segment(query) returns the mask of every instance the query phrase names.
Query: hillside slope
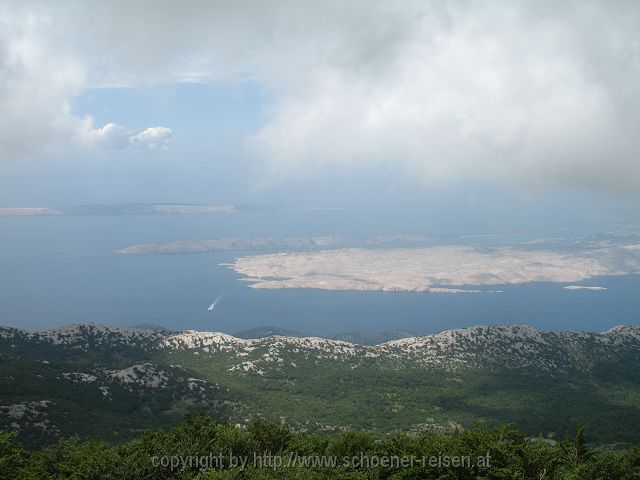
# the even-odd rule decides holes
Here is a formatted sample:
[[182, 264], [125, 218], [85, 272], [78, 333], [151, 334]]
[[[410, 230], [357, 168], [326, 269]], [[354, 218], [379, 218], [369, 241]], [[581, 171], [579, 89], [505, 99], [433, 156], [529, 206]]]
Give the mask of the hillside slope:
[[83, 324], [35, 333], [0, 326], [0, 428], [16, 429], [25, 443], [44, 444], [58, 437], [77, 433], [85, 438], [106, 437], [112, 441], [124, 439], [144, 428], [173, 425], [187, 412], [205, 412], [217, 418], [243, 424], [257, 417], [286, 422], [298, 430], [329, 431], [363, 428], [381, 432], [408, 431], [448, 431], [481, 422], [490, 426], [509, 421], [528, 433], [553, 438], [584, 420], [590, 425], [591, 436], [600, 442], [640, 442], [640, 327], [618, 327], [600, 334], [584, 332], [542, 332], [525, 325], [487, 326], [451, 330], [428, 336], [405, 338], [371, 346], [321, 338], [276, 336], [248, 340], [217, 332], [164, 332]]

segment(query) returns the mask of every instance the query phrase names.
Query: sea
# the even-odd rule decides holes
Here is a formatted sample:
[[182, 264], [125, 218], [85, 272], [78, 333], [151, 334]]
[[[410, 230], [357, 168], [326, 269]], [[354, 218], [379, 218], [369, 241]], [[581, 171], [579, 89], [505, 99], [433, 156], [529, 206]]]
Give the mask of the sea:
[[[264, 252], [240, 251], [161, 255], [122, 255], [114, 250], [132, 245], [190, 239], [205, 239], [232, 236], [283, 236], [344, 235], [349, 223], [347, 215], [334, 211], [318, 212], [262, 210], [228, 214], [190, 215], [81, 215], [0, 217], [0, 324], [32, 330], [43, 330], [69, 324], [90, 322], [123, 327], [152, 323], [173, 330], [195, 330], [233, 333], [256, 327], [271, 326], [322, 336], [348, 332], [379, 332], [398, 329], [424, 334], [468, 326], [525, 323], [544, 330], [582, 330], [600, 332], [617, 325], [638, 323], [640, 307], [640, 277], [634, 275], [594, 278], [579, 284], [606, 287], [605, 291], [567, 290], [554, 283], [490, 286], [503, 293], [459, 294], [357, 292], [304, 289], [265, 290], [253, 289], [225, 264], [237, 258]], [[433, 242], [460, 241], [460, 235], [438, 232]], [[366, 230], [346, 234], [401, 234], [406, 232], [377, 231], [373, 222]], [[490, 235], [486, 242], [514, 240]], [[211, 312], [207, 307], [221, 295], [220, 300]]]

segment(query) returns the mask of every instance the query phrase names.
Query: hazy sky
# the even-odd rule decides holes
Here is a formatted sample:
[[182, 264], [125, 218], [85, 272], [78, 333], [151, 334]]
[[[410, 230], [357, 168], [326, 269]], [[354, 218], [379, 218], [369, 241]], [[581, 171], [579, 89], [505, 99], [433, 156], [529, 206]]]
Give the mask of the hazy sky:
[[549, 225], [607, 219], [627, 220], [637, 215], [640, 184], [640, 5], [635, 1], [505, 1], [397, 2], [343, 1], [55, 1], [4, 1], [0, 6], [0, 206], [44, 206], [115, 202], [224, 202], [322, 206], [351, 205], [440, 211], [461, 221], [483, 215], [490, 224], [498, 218], [515, 225], [546, 218]]

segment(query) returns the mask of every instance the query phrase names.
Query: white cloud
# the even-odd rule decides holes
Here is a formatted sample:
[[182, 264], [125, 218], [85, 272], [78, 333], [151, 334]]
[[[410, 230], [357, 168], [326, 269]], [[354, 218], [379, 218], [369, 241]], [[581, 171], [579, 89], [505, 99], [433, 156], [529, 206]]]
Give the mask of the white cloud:
[[160, 148], [164, 149], [169, 148], [172, 137], [172, 131], [170, 128], [162, 127], [150, 127], [130, 137], [131, 144], [144, 145], [151, 149]]
[[55, 45], [48, 37], [51, 27], [50, 19], [27, 14], [14, 14], [0, 10], [0, 159], [31, 152], [59, 142], [83, 136], [90, 125], [90, 120], [76, 117], [71, 112], [69, 98], [82, 92], [84, 85], [84, 71], [76, 61]]
[[613, 14], [593, 5], [583, 8], [576, 5], [558, 15], [538, 15], [521, 6], [471, 4], [412, 23], [401, 45], [383, 65], [320, 63], [303, 75], [304, 87], [288, 92], [275, 107], [272, 119], [252, 138], [252, 145], [277, 174], [314, 171], [318, 168], [360, 164], [374, 167], [391, 162], [428, 181], [490, 177], [513, 178], [535, 182], [555, 181], [633, 189], [640, 186], [640, 142], [637, 135], [640, 105], [631, 99], [640, 94], [640, 59], [639, 14], [623, 18], [626, 7]]
[[91, 64], [86, 64], [60, 39], [56, 30], [57, 26], [52, 16], [37, 9], [32, 12], [0, 7], [0, 161], [43, 151], [64, 151], [70, 148], [121, 148], [133, 145], [167, 148], [170, 144], [171, 130], [165, 127], [154, 127], [143, 130], [131, 130], [112, 122], [100, 128], [93, 128], [93, 119], [88, 116], [80, 117], [72, 112], [70, 100], [84, 91], [87, 86], [86, 73]]
[[[183, 4], [114, 1], [90, 3], [13, 2], [15, 12], [31, 11], [0, 32], [0, 50], [6, 58], [7, 45], [26, 43], [30, 68], [7, 67], [18, 84], [34, 82], [41, 97], [18, 94], [16, 104], [28, 107], [25, 114], [13, 114], [22, 124], [39, 123], [40, 141], [86, 131], [86, 120], [76, 118], [68, 111], [68, 98], [82, 90], [85, 76], [89, 85], [141, 85], [158, 82], [255, 80], [270, 91], [273, 101], [266, 124], [249, 139], [250, 148], [274, 176], [307, 175], [322, 169], [393, 165], [427, 181], [485, 177], [532, 182], [560, 182], [636, 191], [640, 185], [640, 142], [636, 133], [640, 119], [640, 3], [629, 1], [610, 3], [585, 1], [451, 2], [406, 1], [402, 2], [338, 1], [215, 2], [194, 0]], [[167, 132], [151, 130], [139, 140], [155, 146], [166, 146]], [[0, 126], [1, 143], [8, 144], [5, 138], [17, 134], [10, 119]], [[2, 80], [0, 96], [5, 103], [12, 93]], [[48, 18], [42, 25], [26, 18]]]
[[160, 148], [165, 149], [169, 148], [172, 138], [172, 129], [165, 127], [151, 127], [141, 131], [131, 130], [114, 123], [110, 123], [101, 128], [93, 129], [89, 131], [88, 138], [89, 142], [99, 147], [110, 149], [124, 148], [132, 146], [143, 146], [151, 149]]
[[109, 123], [101, 128], [91, 129], [89, 133], [89, 140], [93, 143], [102, 147], [111, 148], [124, 148], [130, 145], [131, 134], [127, 129], [120, 125], [113, 123]]

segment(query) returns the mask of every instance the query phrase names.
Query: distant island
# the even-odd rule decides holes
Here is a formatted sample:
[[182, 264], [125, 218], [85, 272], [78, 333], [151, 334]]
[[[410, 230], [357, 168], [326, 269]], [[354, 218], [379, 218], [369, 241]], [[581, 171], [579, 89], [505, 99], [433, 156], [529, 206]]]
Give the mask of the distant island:
[[0, 208], [0, 216], [37, 216], [60, 215], [64, 212], [60, 211], [62, 210], [47, 208], [17, 207], [19, 208]]
[[171, 242], [134, 245], [116, 250], [117, 253], [126, 254], [166, 254], [199, 253], [218, 251], [247, 250], [266, 250], [283, 249], [300, 251], [357, 246], [375, 247], [380, 246], [407, 246], [422, 245], [428, 243], [431, 237], [404, 235], [377, 236], [358, 238], [326, 235], [328, 236], [296, 237], [226, 237], [211, 239], [198, 239], [182, 240]]
[[594, 286], [568, 285], [570, 286], [564, 286], [563, 288], [567, 290], [578, 290], [597, 291], [606, 291], [607, 289], [606, 287]]
[[65, 207], [53, 209], [53, 208], [40, 207], [34, 208], [30, 207], [0, 208], [0, 216], [26, 216], [67, 215], [155, 215], [178, 214], [203, 214], [236, 213], [240, 210], [237, 206], [229, 204], [213, 204], [209, 205], [187, 204], [115, 204], [111, 205], [88, 205]]

